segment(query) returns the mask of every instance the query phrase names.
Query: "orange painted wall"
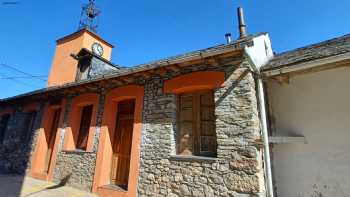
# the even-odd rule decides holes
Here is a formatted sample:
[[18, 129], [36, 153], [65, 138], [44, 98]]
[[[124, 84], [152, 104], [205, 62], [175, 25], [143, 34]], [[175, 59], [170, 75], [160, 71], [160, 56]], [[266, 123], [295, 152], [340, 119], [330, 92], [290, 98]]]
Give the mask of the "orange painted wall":
[[96, 125], [96, 119], [97, 111], [99, 100], [99, 96], [98, 94], [88, 93], [89, 94], [84, 94], [74, 98], [72, 102], [71, 111], [69, 117], [69, 124], [66, 128], [66, 130], [64, 140], [64, 150], [72, 150], [76, 149], [76, 143], [78, 136], [81, 118], [81, 114], [82, 110], [83, 107], [89, 105], [93, 105], [93, 108], [89, 133], [87, 145], [87, 149], [84, 151], [92, 151], [94, 135], [95, 135]]
[[[52, 180], [53, 172], [57, 157], [57, 153], [60, 137], [60, 133], [62, 126], [64, 115], [64, 110], [67, 101], [63, 100], [61, 105], [56, 105], [52, 106], [46, 105], [44, 111], [43, 117], [39, 131], [36, 141], [35, 149], [31, 159], [32, 159], [31, 164], [30, 175], [31, 177], [46, 180]], [[48, 144], [46, 136], [46, 133], [49, 132], [54, 114], [54, 110], [60, 108], [61, 108], [60, 120], [59, 121], [59, 126], [56, 133], [56, 137], [53, 150], [53, 153], [48, 173], [44, 172], [45, 164], [45, 158], [48, 148]]]
[[38, 111], [39, 109], [39, 103], [33, 102], [35, 103], [31, 103], [27, 105], [25, 105], [24, 109], [23, 107], [23, 112], [27, 112], [26, 113], [34, 111]]
[[12, 108], [7, 107], [7, 108], [1, 110], [0, 112], [0, 116], [7, 114], [11, 114], [15, 112], [14, 111]]
[[112, 47], [106, 44], [100, 39], [96, 38], [96, 36], [92, 36], [92, 34], [86, 30], [82, 30], [81, 29], [82, 33], [57, 43], [54, 57], [52, 63], [50, 73], [48, 79], [48, 86], [53, 86], [60, 85], [71, 82], [74, 82], [76, 75], [78, 62], [70, 54], [76, 54], [83, 48], [87, 48], [85, 49], [91, 50], [92, 44], [96, 42], [101, 44], [104, 50], [103, 58], [109, 60], [111, 59]]
[[216, 71], [198, 71], [200, 72], [196, 72], [188, 74], [173, 78], [164, 82], [164, 92], [167, 93], [173, 93], [178, 94], [186, 92], [194, 91], [198, 90], [211, 89], [219, 88], [224, 86], [225, 78], [225, 73]]
[[[93, 192], [102, 197], [134, 197], [137, 193], [137, 185], [139, 170], [140, 149], [141, 141], [142, 119], [143, 100], [144, 90], [143, 86], [130, 85], [111, 90], [106, 96], [104, 108], [104, 112], [100, 136], [100, 140], [97, 154], [97, 158], [93, 186]], [[110, 184], [110, 173], [112, 158], [112, 147], [111, 136], [114, 132], [116, 121], [117, 106], [118, 102], [126, 99], [135, 99], [135, 103], [134, 126], [133, 130], [132, 143], [129, 178], [128, 191], [121, 191], [103, 187], [105, 185]]]

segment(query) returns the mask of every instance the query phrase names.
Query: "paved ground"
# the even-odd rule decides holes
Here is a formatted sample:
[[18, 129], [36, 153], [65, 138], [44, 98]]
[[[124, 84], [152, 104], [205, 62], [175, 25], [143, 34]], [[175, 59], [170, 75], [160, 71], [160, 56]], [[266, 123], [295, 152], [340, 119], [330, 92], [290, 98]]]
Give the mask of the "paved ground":
[[34, 179], [33, 178], [14, 175], [4, 175], [0, 174], [0, 196], [3, 197], [96, 197], [96, 195], [75, 189], [70, 187], [58, 185], [57, 184], [43, 181]]

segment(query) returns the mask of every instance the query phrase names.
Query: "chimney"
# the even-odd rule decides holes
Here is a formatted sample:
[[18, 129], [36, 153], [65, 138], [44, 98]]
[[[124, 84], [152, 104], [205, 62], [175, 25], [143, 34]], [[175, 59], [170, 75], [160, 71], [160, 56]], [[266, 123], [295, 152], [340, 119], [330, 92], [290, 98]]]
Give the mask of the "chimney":
[[225, 37], [228, 45], [229, 44], [232, 42], [231, 33], [227, 33], [226, 32]]
[[246, 27], [246, 26], [244, 18], [244, 12], [242, 7], [238, 7], [237, 10], [239, 25], [239, 35], [240, 33], [239, 39], [241, 39], [247, 36]]

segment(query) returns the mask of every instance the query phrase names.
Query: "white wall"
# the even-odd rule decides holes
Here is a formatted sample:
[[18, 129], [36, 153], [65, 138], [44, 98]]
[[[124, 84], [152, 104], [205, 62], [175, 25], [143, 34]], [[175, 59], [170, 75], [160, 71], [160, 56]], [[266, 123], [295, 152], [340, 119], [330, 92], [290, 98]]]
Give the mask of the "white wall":
[[249, 47], [246, 47], [246, 53], [248, 53], [255, 66], [256, 66], [259, 68], [264, 65], [273, 57], [273, 53], [270, 39], [268, 34], [266, 33], [265, 33], [253, 38], [253, 46]]
[[275, 82], [268, 82], [267, 89], [269, 96], [269, 101], [275, 121], [275, 136], [298, 135], [304, 135], [308, 144], [281, 144], [273, 146], [273, 171], [276, 184], [278, 197], [302, 197], [306, 196], [319, 197], [339, 197], [350, 196], [350, 67], [345, 68], [340, 68], [309, 74], [300, 75], [292, 78], [289, 85], [280, 85]]

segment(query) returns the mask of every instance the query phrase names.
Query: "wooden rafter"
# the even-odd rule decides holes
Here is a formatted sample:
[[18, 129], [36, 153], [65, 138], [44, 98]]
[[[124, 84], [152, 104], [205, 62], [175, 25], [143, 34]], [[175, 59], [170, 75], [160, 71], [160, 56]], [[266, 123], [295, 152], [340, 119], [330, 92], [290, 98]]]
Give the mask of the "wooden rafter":
[[282, 85], [286, 85], [289, 84], [290, 80], [290, 79], [289, 75], [285, 74], [283, 75], [274, 76], [273, 79], [277, 81], [278, 83]]

